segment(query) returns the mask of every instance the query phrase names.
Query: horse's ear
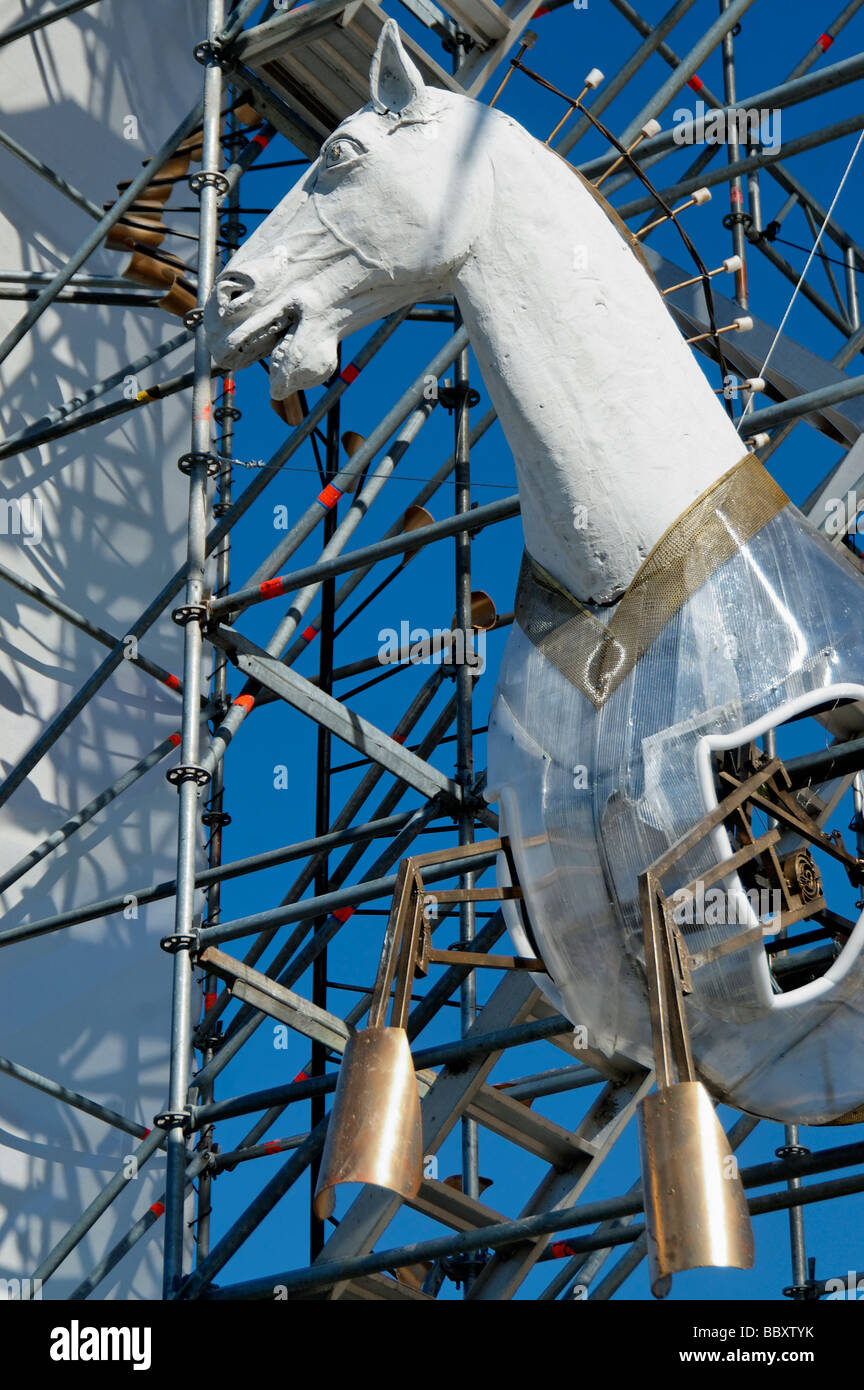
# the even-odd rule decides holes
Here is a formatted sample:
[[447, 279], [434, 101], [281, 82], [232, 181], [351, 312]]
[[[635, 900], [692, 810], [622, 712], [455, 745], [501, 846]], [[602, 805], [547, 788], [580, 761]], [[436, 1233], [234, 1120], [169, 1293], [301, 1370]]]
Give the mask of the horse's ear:
[[382, 29], [370, 69], [370, 93], [372, 102], [378, 111], [402, 112], [425, 91], [425, 86], [420, 72], [404, 50], [396, 22], [388, 18]]

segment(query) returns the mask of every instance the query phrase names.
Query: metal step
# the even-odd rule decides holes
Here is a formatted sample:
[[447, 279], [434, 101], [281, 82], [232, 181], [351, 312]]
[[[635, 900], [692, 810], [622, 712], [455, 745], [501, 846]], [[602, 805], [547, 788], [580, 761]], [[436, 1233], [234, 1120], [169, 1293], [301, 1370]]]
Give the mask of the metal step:
[[[369, 67], [386, 15], [375, 0], [354, 0], [349, 4], [319, 1], [298, 11], [279, 16], [249, 31], [236, 47], [242, 61], [313, 128], [323, 139], [349, 115], [369, 101]], [[402, 42], [427, 84], [461, 92], [461, 86], [403, 32]]]
[[542, 1159], [556, 1169], [567, 1170], [580, 1160], [596, 1157], [596, 1148], [591, 1141], [567, 1130], [516, 1100], [490, 1086], [483, 1085], [466, 1112], [486, 1128]]
[[424, 1179], [417, 1197], [409, 1200], [406, 1204], [418, 1211], [456, 1230], [470, 1230], [501, 1222], [508, 1219], [495, 1210], [468, 1196], [458, 1188], [434, 1179]]
[[[323, 139], [347, 117], [369, 101], [368, 73], [374, 50], [387, 15], [375, 0], [317, 0], [312, 4], [275, 17], [243, 34], [235, 50], [248, 69], [262, 80]], [[419, 8], [414, 12], [437, 31], [433, 41], [437, 45], [441, 28], [449, 24], [457, 31], [468, 36], [473, 44], [453, 76], [415, 41], [403, 32], [402, 42], [427, 84], [476, 96], [519, 37], [536, 8], [536, 0], [510, 0], [502, 7], [489, 0], [446, 0], [446, 14], [431, 6], [426, 18]], [[295, 130], [285, 130], [291, 139], [295, 138]]]
[[437, 1301], [409, 1284], [382, 1274], [373, 1274], [354, 1279], [343, 1297], [348, 1301]]
[[202, 953], [199, 964], [209, 973], [216, 975], [228, 984], [232, 996], [246, 1003], [309, 1038], [339, 1053], [343, 1052], [352, 1031], [340, 1018], [242, 962], [211, 946]]

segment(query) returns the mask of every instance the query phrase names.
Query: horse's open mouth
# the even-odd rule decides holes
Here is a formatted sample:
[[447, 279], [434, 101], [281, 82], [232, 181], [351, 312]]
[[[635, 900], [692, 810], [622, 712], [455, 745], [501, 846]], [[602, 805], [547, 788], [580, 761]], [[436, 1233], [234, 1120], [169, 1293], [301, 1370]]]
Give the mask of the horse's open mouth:
[[301, 316], [299, 306], [293, 303], [261, 321], [259, 327], [224, 332], [218, 322], [210, 331], [211, 352], [217, 365], [226, 370], [239, 369], [267, 356], [282, 343], [286, 342], [297, 329]]
[[302, 308], [297, 308], [293, 315], [286, 314], [272, 343], [269, 359], [269, 377], [270, 393], [273, 400], [284, 400], [300, 390], [318, 386], [332, 376], [338, 365], [338, 340], [333, 330], [314, 315], [303, 312]]
[[281, 311], [278, 316], [271, 320], [245, 340], [241, 350], [244, 358], [254, 361], [275, 351], [293, 335], [300, 321], [300, 311], [296, 305], [290, 305]]
[[277, 334], [271, 345], [271, 373], [276, 374], [290, 350], [291, 344], [299, 326], [301, 316], [299, 310], [295, 305], [282, 316], [278, 327]]

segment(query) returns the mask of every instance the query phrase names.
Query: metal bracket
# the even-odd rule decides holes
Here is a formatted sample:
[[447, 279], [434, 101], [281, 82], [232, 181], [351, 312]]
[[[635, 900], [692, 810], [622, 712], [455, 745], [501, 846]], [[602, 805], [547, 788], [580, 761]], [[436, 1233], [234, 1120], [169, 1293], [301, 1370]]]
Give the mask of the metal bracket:
[[216, 477], [221, 471], [221, 462], [214, 454], [204, 451], [194, 451], [182, 455], [178, 461], [177, 466], [182, 473], [189, 475], [193, 467], [197, 465], [206, 465], [207, 477]]
[[208, 1031], [196, 1034], [193, 1046], [199, 1051], [203, 1052], [207, 1050], [216, 1051], [226, 1041], [223, 1032], [223, 1020], [219, 1019], [214, 1021]]
[[[812, 885], [801, 884], [798, 862], [800, 851], [779, 861], [775, 847], [783, 832], [790, 829], [841, 862], [853, 884], [861, 879], [863, 864], [846, 850], [838, 831], [828, 836], [808, 816], [791, 793], [788, 772], [779, 757], [764, 761], [744, 782], [725, 770], [718, 775], [730, 788], [726, 797], [651, 865], [647, 871], [668, 938], [670, 959], [677, 983], [685, 994], [692, 992], [692, 972], [737, 951], [748, 949], [765, 937], [763, 926], [750, 927], [705, 950], [692, 951], [676, 914], [688, 899], [694, 899], [748, 862], [766, 855], [782, 895], [782, 909], [778, 920], [770, 926], [770, 935], [782, 934], [788, 926], [826, 907], [817, 870], [810, 860]], [[771, 816], [779, 825], [745, 844], [735, 853], [667, 898], [660, 882], [679, 859], [732, 814], [742, 817], [748, 805]]]
[[210, 185], [216, 189], [218, 198], [226, 196], [230, 190], [230, 185], [225, 175], [218, 170], [198, 170], [187, 179], [190, 190], [194, 193], [199, 193], [203, 187]]
[[236, 219], [228, 215], [220, 225], [220, 234], [224, 240], [238, 243], [248, 234], [248, 228]]
[[154, 1117], [153, 1122], [154, 1126], [167, 1131], [180, 1126], [186, 1134], [191, 1132], [193, 1118], [191, 1109], [162, 1112]]
[[746, 212], [736, 211], [724, 215], [722, 222], [723, 227], [727, 230], [731, 230], [738, 225], [742, 225], [747, 233], [752, 225], [753, 221], [751, 214]]
[[209, 1144], [196, 1150], [197, 1157], [202, 1160], [204, 1165], [202, 1170], [210, 1175], [214, 1178], [219, 1176], [221, 1170], [217, 1161], [217, 1157], [220, 1151], [220, 1146], [217, 1144]]
[[480, 394], [476, 389], [461, 385], [455, 385], [446, 383], [438, 386], [437, 396], [439, 402], [446, 410], [451, 412], [464, 402], [470, 408], [476, 407], [481, 399]]
[[820, 1296], [819, 1286], [814, 1282], [809, 1281], [803, 1284], [786, 1286], [782, 1289], [783, 1296], [796, 1301], [818, 1301]]
[[792, 1144], [779, 1147], [775, 1151], [775, 1155], [779, 1158], [791, 1158], [793, 1159], [807, 1157], [811, 1151], [807, 1147], [797, 1144]]
[[658, 1090], [668, 1088], [677, 1082], [693, 1082], [695, 1077], [683, 1001], [682, 963], [673, 947], [673, 938], [658, 879], [652, 870], [647, 870], [639, 877], [639, 884], [651, 1028], [654, 1047]]
[[227, 61], [227, 52], [220, 39], [215, 37], [211, 40], [204, 40], [195, 45], [193, 49], [193, 55], [196, 61], [205, 66], [211, 63], [223, 68]]
[[206, 604], [186, 604], [180, 606], [172, 611], [172, 621], [183, 627], [190, 622], [197, 621], [203, 625], [208, 619], [208, 608]]
[[547, 973], [543, 962], [540, 958], [497, 955], [473, 952], [462, 947], [460, 943], [454, 943], [450, 948], [442, 950], [430, 948], [425, 953], [425, 964], [467, 965], [473, 968], [489, 968], [515, 970], [526, 970], [533, 973]]
[[442, 38], [442, 46], [445, 51], [452, 54], [460, 52], [467, 54], [476, 46], [475, 40], [472, 34], [457, 27], [447, 38]]
[[185, 765], [181, 764], [168, 770], [165, 774], [167, 782], [179, 788], [185, 781], [194, 781], [199, 788], [208, 785], [211, 780], [211, 775], [209, 771], [196, 765]]
[[[381, 1026], [388, 996], [395, 981], [395, 996], [392, 1026], [404, 1027], [411, 990], [415, 976], [425, 977], [431, 964], [438, 964], [547, 973], [540, 957], [520, 957], [477, 953], [456, 943], [445, 951], [432, 948], [430, 927], [426, 914], [427, 897], [432, 895], [437, 903], [485, 902], [523, 899], [509, 842], [505, 837], [412, 856], [401, 861], [367, 1026]], [[507, 855], [512, 881], [510, 886], [478, 887], [437, 890], [428, 896], [422, 880], [422, 869], [498, 848]]]
[[163, 937], [160, 941], [160, 948], [170, 955], [185, 949], [194, 950], [198, 944], [198, 938], [196, 934], [186, 934], [178, 933]]

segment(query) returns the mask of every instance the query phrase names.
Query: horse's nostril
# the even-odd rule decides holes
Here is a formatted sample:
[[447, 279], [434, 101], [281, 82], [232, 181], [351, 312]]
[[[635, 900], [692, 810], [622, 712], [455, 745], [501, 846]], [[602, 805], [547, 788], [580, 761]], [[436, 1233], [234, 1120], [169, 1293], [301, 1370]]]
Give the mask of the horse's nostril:
[[228, 275], [223, 275], [217, 283], [217, 291], [219, 304], [224, 309], [231, 309], [236, 308], [239, 301], [247, 297], [254, 286], [254, 282], [250, 276], [239, 273], [235, 273]]

